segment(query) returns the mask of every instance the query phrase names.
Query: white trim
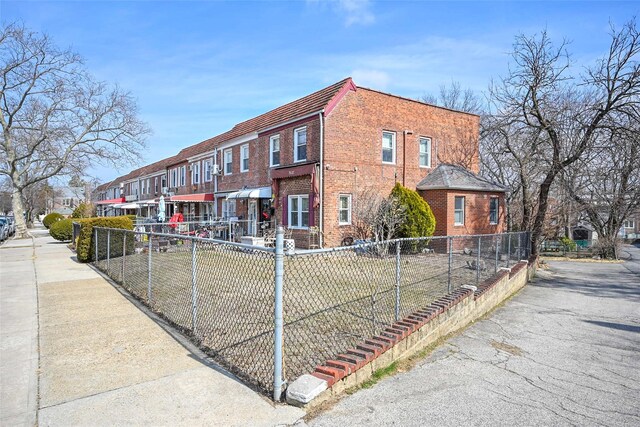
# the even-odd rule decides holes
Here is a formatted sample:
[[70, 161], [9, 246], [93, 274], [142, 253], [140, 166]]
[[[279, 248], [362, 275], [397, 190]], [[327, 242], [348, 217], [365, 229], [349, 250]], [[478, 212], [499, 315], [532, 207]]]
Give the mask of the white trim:
[[185, 187], [187, 186], [186, 175], [186, 165], [184, 165], [179, 167], [179, 185], [177, 185], [181, 187]]
[[[250, 157], [249, 152], [249, 143], [240, 146], [240, 171], [241, 173], [245, 173], [249, 171], [249, 166], [250, 168], [249, 161]], [[247, 160], [247, 165], [246, 170], [244, 167], [244, 160]], [[246, 148], [246, 159], [244, 156], [244, 152]]]
[[[465, 225], [466, 215], [466, 197], [464, 196], [454, 196], [454, 226], [463, 226]], [[457, 210], [455, 205], [457, 198], [461, 198], [463, 203], [462, 204], [462, 223], [460, 223], [456, 222], [456, 210]]]
[[[397, 150], [396, 132], [392, 131], [384, 130], [382, 131], [381, 146], [381, 160], [383, 164], [387, 164], [394, 165], [396, 164], [396, 148]], [[384, 161], [384, 151], [385, 149], [384, 144], [385, 134], [390, 134], [392, 137], [392, 162]]]
[[[287, 214], [287, 220], [288, 228], [293, 229], [305, 229], [305, 230], [309, 228], [308, 224], [310, 220], [309, 215], [309, 204], [310, 202], [308, 194], [303, 194], [299, 195], [288, 195]], [[297, 211], [298, 215], [298, 224], [294, 225], [292, 225], [291, 217], [292, 209], [292, 199], [297, 199], [299, 204], [299, 208]], [[306, 211], [302, 210], [302, 200], [306, 198], [307, 200], [307, 213], [308, 215], [307, 226], [297, 225], [302, 223], [302, 213]]]
[[[271, 135], [269, 138], [269, 167], [276, 167], [281, 165], [281, 162], [280, 155], [282, 151], [281, 148], [281, 138], [279, 133], [277, 134]], [[277, 138], [278, 144], [278, 148], [279, 160], [277, 164], [272, 163], [274, 150], [273, 149], [273, 143]]]
[[[422, 168], [431, 168], [432, 166], [432, 139], [429, 137], [420, 136], [418, 139], [419, 145], [418, 143], [419, 153], [418, 159], [419, 161], [419, 167]], [[422, 165], [421, 162], [421, 157], [423, 153], [422, 154], [421, 148], [422, 142], [423, 140], [427, 141], [427, 152], [424, 154], [427, 154], [428, 158], [428, 164], [426, 165]]]
[[220, 144], [217, 148], [218, 150], [222, 149], [223, 150], [233, 146], [252, 141], [258, 138], [258, 132], [251, 132], [253, 133], [246, 134], [229, 140], [225, 142]]
[[[294, 137], [293, 140], [293, 155], [294, 163], [305, 162], [308, 158], [308, 138], [307, 127], [306, 125], [294, 129], [293, 132]], [[305, 159], [298, 159], [298, 147], [303, 145], [302, 144], [298, 145], [298, 133], [302, 133], [303, 129], [305, 136], [305, 144], [304, 142], [305, 150]]]
[[[351, 225], [352, 221], [352, 195], [350, 194], [339, 194], [338, 199], [338, 225]], [[346, 209], [348, 216], [348, 220], [345, 222], [341, 221], [341, 212], [344, 210], [341, 203], [341, 199], [346, 196], [348, 200], [348, 204]]]
[[[223, 172], [225, 176], [228, 175], [232, 175], [233, 171], [233, 155], [232, 148], [228, 148], [224, 150], [223, 151]], [[230, 155], [230, 161], [228, 162], [231, 166], [231, 171], [227, 173], [227, 163], [226, 154], [229, 153]]]

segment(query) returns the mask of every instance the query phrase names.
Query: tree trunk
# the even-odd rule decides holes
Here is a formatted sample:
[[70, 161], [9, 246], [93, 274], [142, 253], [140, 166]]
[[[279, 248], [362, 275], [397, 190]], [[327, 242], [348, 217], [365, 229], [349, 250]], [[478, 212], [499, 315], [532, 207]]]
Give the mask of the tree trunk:
[[16, 237], [19, 238], [28, 237], [27, 225], [24, 215], [24, 203], [22, 198], [22, 194], [19, 188], [13, 185], [12, 192], [12, 208], [14, 216], [16, 223]]

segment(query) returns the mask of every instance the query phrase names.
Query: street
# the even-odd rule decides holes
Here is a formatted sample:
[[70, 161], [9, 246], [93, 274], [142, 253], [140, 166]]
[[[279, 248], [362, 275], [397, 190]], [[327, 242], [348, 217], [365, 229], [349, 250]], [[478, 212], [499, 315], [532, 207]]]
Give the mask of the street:
[[633, 258], [625, 263], [551, 262], [549, 270], [541, 271], [538, 278], [500, 308], [446, 343], [408, 372], [384, 379], [372, 387], [343, 398], [339, 403], [307, 422], [312, 426], [355, 425], [562, 425], [640, 425], [640, 250], [626, 245], [624, 255]]

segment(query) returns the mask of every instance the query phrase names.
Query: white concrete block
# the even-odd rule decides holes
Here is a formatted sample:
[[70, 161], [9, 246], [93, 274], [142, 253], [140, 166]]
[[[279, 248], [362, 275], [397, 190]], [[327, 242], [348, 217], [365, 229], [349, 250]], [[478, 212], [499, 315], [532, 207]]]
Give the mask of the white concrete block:
[[296, 406], [302, 406], [308, 403], [329, 387], [327, 381], [326, 381], [309, 374], [305, 374], [296, 379], [287, 389], [286, 398], [287, 403]]

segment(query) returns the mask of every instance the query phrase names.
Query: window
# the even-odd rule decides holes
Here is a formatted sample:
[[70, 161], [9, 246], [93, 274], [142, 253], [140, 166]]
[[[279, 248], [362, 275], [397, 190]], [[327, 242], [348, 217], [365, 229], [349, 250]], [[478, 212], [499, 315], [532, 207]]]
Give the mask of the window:
[[165, 177], [164, 174], [161, 178], [161, 187], [167, 187], [166, 183], [167, 181], [166, 175]]
[[249, 169], [249, 146], [250, 145], [246, 144], [240, 147], [240, 155], [241, 159], [240, 166], [240, 171], [243, 172], [247, 172]]
[[154, 193], [157, 194], [159, 189], [158, 188], [158, 177], [155, 177], [154, 180]]
[[150, 178], [146, 180], [147, 188], [146, 193], [149, 194], [150, 192], [150, 183], [151, 179]]
[[232, 149], [228, 149], [224, 151], [224, 159], [225, 175], [229, 175], [232, 174]]
[[461, 196], [455, 196], [454, 215], [454, 225], [464, 225], [465, 215], [465, 197]]
[[223, 218], [228, 218], [237, 216], [236, 215], [236, 202], [235, 198], [230, 200], [223, 200], [222, 203], [222, 214]]
[[338, 210], [339, 216], [339, 225], [347, 225], [351, 224], [351, 195], [340, 195], [339, 198]]
[[419, 163], [420, 167], [431, 167], [431, 139], [422, 137], [419, 140]]
[[195, 162], [197, 163], [192, 163], [192, 184], [199, 184], [200, 182], [200, 162]]
[[186, 184], [186, 166], [182, 166], [180, 169], [180, 186], [185, 186]]
[[270, 137], [270, 165], [271, 167], [280, 165], [280, 135], [275, 135]]
[[386, 163], [395, 164], [395, 142], [396, 136], [394, 132], [383, 132], [382, 143], [382, 162]]
[[490, 224], [494, 225], [498, 224], [499, 214], [499, 199], [496, 197], [491, 197], [490, 200], [489, 218]]
[[623, 225], [625, 229], [626, 228], [635, 228], [635, 221], [633, 220], [626, 220]]
[[177, 173], [177, 169], [172, 169], [170, 179], [171, 177], [170, 183], [171, 181], [171, 187], [176, 187], [178, 186]]
[[294, 162], [299, 162], [307, 160], [307, 131], [306, 127], [294, 129]]
[[309, 195], [300, 195], [298, 196], [289, 196], [288, 201], [288, 223], [290, 228], [307, 228], [309, 225]]
[[212, 179], [212, 162], [211, 160], [208, 160], [204, 161], [204, 181], [209, 183]]

